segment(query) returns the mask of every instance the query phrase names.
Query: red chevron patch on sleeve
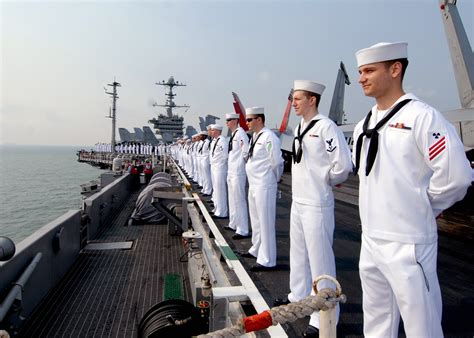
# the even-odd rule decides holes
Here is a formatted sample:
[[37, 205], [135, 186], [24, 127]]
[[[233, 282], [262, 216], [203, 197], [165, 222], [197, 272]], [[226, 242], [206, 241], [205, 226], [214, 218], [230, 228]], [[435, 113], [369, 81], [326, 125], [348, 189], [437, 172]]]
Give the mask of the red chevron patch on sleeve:
[[441, 135], [440, 133], [433, 133], [434, 141], [434, 142], [429, 148], [429, 159], [430, 161], [434, 159], [442, 153], [446, 148], [446, 139], [445, 135]]

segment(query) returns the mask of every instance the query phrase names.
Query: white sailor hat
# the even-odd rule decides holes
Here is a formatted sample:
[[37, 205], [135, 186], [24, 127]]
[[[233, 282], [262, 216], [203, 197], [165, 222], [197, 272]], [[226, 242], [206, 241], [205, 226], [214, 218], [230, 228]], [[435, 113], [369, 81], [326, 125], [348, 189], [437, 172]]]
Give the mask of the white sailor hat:
[[210, 124], [205, 127], [208, 129], [212, 129], [213, 125], [214, 124]]
[[211, 128], [211, 129], [216, 130], [221, 130], [221, 131], [223, 130], [223, 126], [218, 124], [213, 124]]
[[207, 131], [202, 131], [198, 134], [201, 135], [206, 135], [207, 136], [208, 135]]
[[306, 80], [295, 80], [294, 83], [294, 91], [301, 90], [302, 90], [321, 95], [325, 89], [325, 86], [321, 84], [312, 81]]
[[192, 138], [194, 138], [200, 135], [197, 133], [193, 135], [192, 134]]
[[408, 57], [407, 48], [408, 42], [396, 42], [394, 43], [382, 42], [374, 45], [370, 47], [360, 50], [355, 53], [357, 61], [357, 66], [360, 67], [367, 64], [399, 59], [406, 58]]
[[188, 138], [187, 134], [186, 136], [185, 134], [183, 137], [183, 140], [187, 140]]
[[264, 108], [262, 107], [250, 107], [245, 109], [246, 111], [246, 115], [264, 115]]
[[231, 113], [227, 113], [229, 114], [225, 114], [225, 116], [226, 120], [235, 119], [239, 119], [239, 114]]

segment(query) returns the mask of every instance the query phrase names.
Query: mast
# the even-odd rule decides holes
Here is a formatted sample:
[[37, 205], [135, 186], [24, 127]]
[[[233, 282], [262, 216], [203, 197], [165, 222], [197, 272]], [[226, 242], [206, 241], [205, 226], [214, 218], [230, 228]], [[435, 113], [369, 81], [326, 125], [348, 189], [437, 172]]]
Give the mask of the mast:
[[180, 81], [175, 81], [173, 76], [171, 76], [166, 83], [163, 79], [163, 81], [155, 83], [157, 85], [168, 87], [168, 92], [164, 94], [167, 97], [165, 105], [161, 105], [154, 103], [153, 106], [165, 107], [166, 108], [167, 116], [170, 118], [174, 117], [173, 116], [173, 109], [176, 108], [189, 108], [189, 106], [187, 105], [176, 105], [173, 99], [176, 95], [177, 94], [173, 93], [173, 88], [176, 87], [182, 86], [186, 86], [186, 84], [180, 83], [178, 82]]
[[111, 95], [112, 99], [112, 112], [109, 111], [109, 116], [106, 117], [113, 119], [112, 120], [112, 129], [111, 144], [111, 148], [112, 152], [114, 152], [116, 143], [115, 137], [116, 125], [116, 100], [119, 98], [117, 94], [117, 87], [121, 87], [121, 84], [115, 81], [115, 78], [113, 84], [106, 84], [109, 86], [113, 87], [113, 91], [108, 93], [106, 88], [104, 88], [106, 94]]

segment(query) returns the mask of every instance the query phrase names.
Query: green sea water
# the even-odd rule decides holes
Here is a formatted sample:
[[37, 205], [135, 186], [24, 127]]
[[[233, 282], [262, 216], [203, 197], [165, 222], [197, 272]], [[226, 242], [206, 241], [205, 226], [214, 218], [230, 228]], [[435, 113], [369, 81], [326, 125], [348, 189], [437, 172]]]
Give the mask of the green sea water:
[[69, 210], [78, 210], [81, 205], [80, 185], [98, 177], [102, 171], [86, 164], [77, 162], [76, 152], [83, 147], [79, 146], [34, 146], [0, 145], [0, 236], [10, 237], [16, 244], [44, 225], [60, 216]]

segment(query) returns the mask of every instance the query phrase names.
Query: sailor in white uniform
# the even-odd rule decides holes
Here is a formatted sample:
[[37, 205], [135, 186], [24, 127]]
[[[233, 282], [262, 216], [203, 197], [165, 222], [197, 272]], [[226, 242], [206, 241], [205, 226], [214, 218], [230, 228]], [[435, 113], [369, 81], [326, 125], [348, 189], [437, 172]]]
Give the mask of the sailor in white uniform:
[[198, 150], [198, 143], [200, 139], [199, 134], [195, 133], [192, 137], [192, 142], [193, 140], [191, 151], [191, 158], [193, 166], [193, 169], [192, 178], [194, 182], [199, 183], [200, 179], [199, 175], [199, 171], [197, 158]]
[[218, 124], [212, 124], [212, 131], [215, 142], [211, 146], [210, 152], [211, 172], [213, 190], [212, 199], [214, 203], [214, 217], [224, 218], [228, 216], [227, 186], [226, 182], [227, 172], [228, 148], [228, 140], [221, 134], [224, 127]]
[[198, 187], [202, 189], [202, 184], [203, 178], [201, 162], [201, 155], [200, 150], [202, 150], [202, 147], [204, 143], [204, 138], [202, 134], [203, 133], [198, 133], [196, 137], [197, 138], [195, 151], [196, 165], [197, 174], [198, 178], [197, 183], [198, 183]]
[[208, 136], [210, 132], [210, 126], [208, 126], [208, 132], [204, 131], [200, 134], [202, 134], [203, 143], [202, 147], [198, 151], [200, 159], [201, 170], [202, 176], [202, 188], [201, 193], [208, 196], [212, 194], [212, 186], [210, 166], [210, 144], [211, 142]]
[[253, 134], [250, 143], [246, 170], [249, 183], [248, 201], [249, 205], [249, 212], [252, 229], [252, 246], [246, 254], [257, 258], [256, 265], [251, 267], [251, 271], [259, 271], [272, 270], [276, 265], [276, 236], [275, 229], [277, 185], [283, 172], [283, 161], [280, 146], [280, 142], [276, 134], [265, 126], [265, 119], [264, 108], [258, 107], [246, 108], [246, 118], [249, 129]]
[[[305, 298], [312, 293], [312, 283], [318, 276], [326, 274], [336, 277], [335, 259], [332, 247], [334, 234], [334, 199], [332, 187], [345, 181], [352, 170], [351, 156], [342, 132], [332, 120], [318, 112], [318, 106], [325, 86], [311, 81], [297, 79], [294, 83], [293, 106], [297, 116], [303, 117], [295, 131], [293, 146], [292, 183], [292, 201], [290, 223], [290, 293], [287, 300], [294, 302]], [[303, 336], [317, 336], [319, 325], [319, 312], [313, 312], [308, 328]], [[331, 282], [324, 280], [318, 284], [318, 289], [329, 287], [336, 288]], [[339, 306], [337, 312], [337, 319], [339, 314]]]
[[198, 137], [199, 141], [198, 142], [196, 155], [197, 157], [197, 163], [199, 174], [199, 180], [198, 184], [201, 188], [204, 186], [205, 174], [203, 170], [203, 165], [202, 161], [203, 157], [202, 153], [203, 151], [205, 141], [207, 138], [207, 132], [205, 131], [201, 131], [203, 132], [198, 133]]
[[231, 132], [228, 149], [229, 153], [228, 158], [228, 169], [227, 180], [228, 190], [229, 212], [229, 222], [228, 227], [236, 232], [232, 237], [234, 239], [241, 239], [247, 237], [249, 233], [247, 199], [245, 190], [247, 178], [245, 168], [245, 160], [248, 156], [249, 142], [248, 134], [239, 125], [239, 114], [226, 114], [226, 123], [228, 128]]
[[437, 257], [437, 227], [436, 218], [441, 212], [463, 197], [471, 182], [470, 166], [464, 153], [463, 146], [451, 124], [435, 109], [420, 100], [412, 94], [405, 94], [402, 85], [403, 76], [408, 63], [406, 42], [395, 43], [380, 43], [357, 52], [356, 57], [359, 70], [359, 81], [366, 96], [375, 97], [376, 103], [365, 119], [359, 122], [354, 131], [354, 139], [357, 143], [352, 155], [359, 175], [359, 208], [362, 225], [362, 242], [359, 266], [363, 292], [364, 332], [365, 337], [397, 337], [400, 315], [402, 315], [406, 337], [443, 337], [441, 324], [442, 302], [436, 269]]

